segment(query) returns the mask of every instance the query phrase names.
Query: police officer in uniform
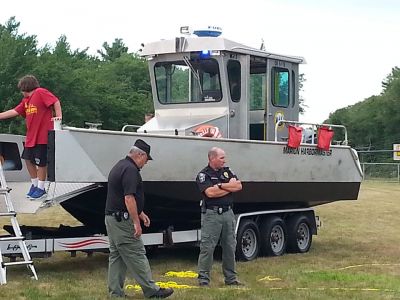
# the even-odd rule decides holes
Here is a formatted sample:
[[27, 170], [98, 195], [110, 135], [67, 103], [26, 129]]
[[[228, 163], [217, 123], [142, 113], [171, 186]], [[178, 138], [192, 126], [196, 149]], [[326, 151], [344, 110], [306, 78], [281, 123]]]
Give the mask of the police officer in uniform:
[[235, 174], [228, 167], [224, 167], [225, 161], [225, 153], [221, 148], [213, 147], [208, 153], [209, 164], [197, 175], [196, 181], [199, 189], [203, 195], [202, 206], [200, 254], [198, 260], [198, 277], [199, 285], [205, 287], [209, 286], [210, 282], [210, 274], [212, 266], [214, 250], [219, 240], [221, 240], [222, 252], [222, 268], [226, 285], [241, 285], [237, 278], [235, 259], [236, 240], [235, 233], [235, 217], [232, 210], [233, 200], [233, 193], [242, 190], [242, 185]]
[[144, 202], [144, 195], [142, 177], [141, 179], [140, 170], [148, 161], [152, 159], [150, 155], [150, 146], [142, 140], [138, 139], [134, 144], [126, 157], [118, 162], [112, 169], [109, 174], [108, 181], [108, 189], [105, 212], [105, 221], [110, 247], [108, 278], [108, 287], [109, 295], [113, 297], [125, 297], [124, 288], [124, 284], [126, 272], [129, 271], [142, 289], [143, 293], [146, 298], [165, 298], [171, 295], [174, 291], [170, 288], [161, 288], [154, 283], [143, 242], [141, 238], [142, 231], [140, 219], [146, 227], [150, 226], [150, 218], [143, 212]]

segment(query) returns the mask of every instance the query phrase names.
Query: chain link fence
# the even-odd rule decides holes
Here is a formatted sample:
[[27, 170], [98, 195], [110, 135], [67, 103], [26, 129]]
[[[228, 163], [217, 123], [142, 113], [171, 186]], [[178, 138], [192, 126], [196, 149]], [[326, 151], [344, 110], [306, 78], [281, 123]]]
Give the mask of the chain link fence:
[[396, 182], [400, 183], [400, 163], [360, 163], [364, 174], [364, 180], [372, 180], [390, 182]]

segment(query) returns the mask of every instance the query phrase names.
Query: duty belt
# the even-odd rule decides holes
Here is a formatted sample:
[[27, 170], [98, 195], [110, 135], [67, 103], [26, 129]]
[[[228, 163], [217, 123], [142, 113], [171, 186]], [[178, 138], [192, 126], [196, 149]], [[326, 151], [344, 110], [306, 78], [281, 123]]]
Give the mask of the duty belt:
[[129, 218], [129, 213], [126, 211], [120, 211], [116, 212], [108, 213], [105, 215], [109, 215], [115, 217], [115, 219], [118, 221], [116, 222], [121, 222], [123, 220], [128, 220]]
[[207, 206], [207, 209], [212, 210], [215, 212], [218, 212], [216, 213], [221, 214], [228, 211], [233, 207], [229, 205], [227, 206]]

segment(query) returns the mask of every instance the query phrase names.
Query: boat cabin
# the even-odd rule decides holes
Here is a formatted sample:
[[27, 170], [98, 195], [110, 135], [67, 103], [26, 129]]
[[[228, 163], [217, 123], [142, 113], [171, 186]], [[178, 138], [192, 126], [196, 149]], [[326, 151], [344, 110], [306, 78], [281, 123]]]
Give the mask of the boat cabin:
[[[171, 40], [162, 40], [144, 45], [141, 53], [148, 61], [155, 112], [155, 117], [139, 129], [138, 132], [183, 135], [197, 135], [207, 134], [211, 137], [219, 137], [208, 130], [210, 126], [217, 129], [219, 136], [232, 139], [261, 140], [273, 141], [276, 122], [283, 119], [297, 121], [299, 113], [299, 64], [304, 62], [304, 58], [275, 54], [246, 46], [217, 35], [212, 29], [207, 32], [197, 31], [198, 36], [192, 35], [184, 35]], [[287, 136], [287, 129], [281, 126], [277, 136]]]

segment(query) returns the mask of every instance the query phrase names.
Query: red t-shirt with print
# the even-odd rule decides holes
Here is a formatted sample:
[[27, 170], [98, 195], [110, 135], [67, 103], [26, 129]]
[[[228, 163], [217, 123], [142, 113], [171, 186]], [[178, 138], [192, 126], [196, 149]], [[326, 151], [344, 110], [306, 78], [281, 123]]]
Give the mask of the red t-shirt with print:
[[32, 96], [23, 98], [19, 105], [13, 109], [20, 115], [25, 118], [27, 130], [25, 143], [25, 147], [33, 147], [39, 144], [48, 144], [48, 131], [53, 129], [53, 122], [51, 121], [52, 115], [52, 111], [51, 106], [59, 100], [58, 98], [49, 91], [43, 88], [38, 88], [33, 91]]

